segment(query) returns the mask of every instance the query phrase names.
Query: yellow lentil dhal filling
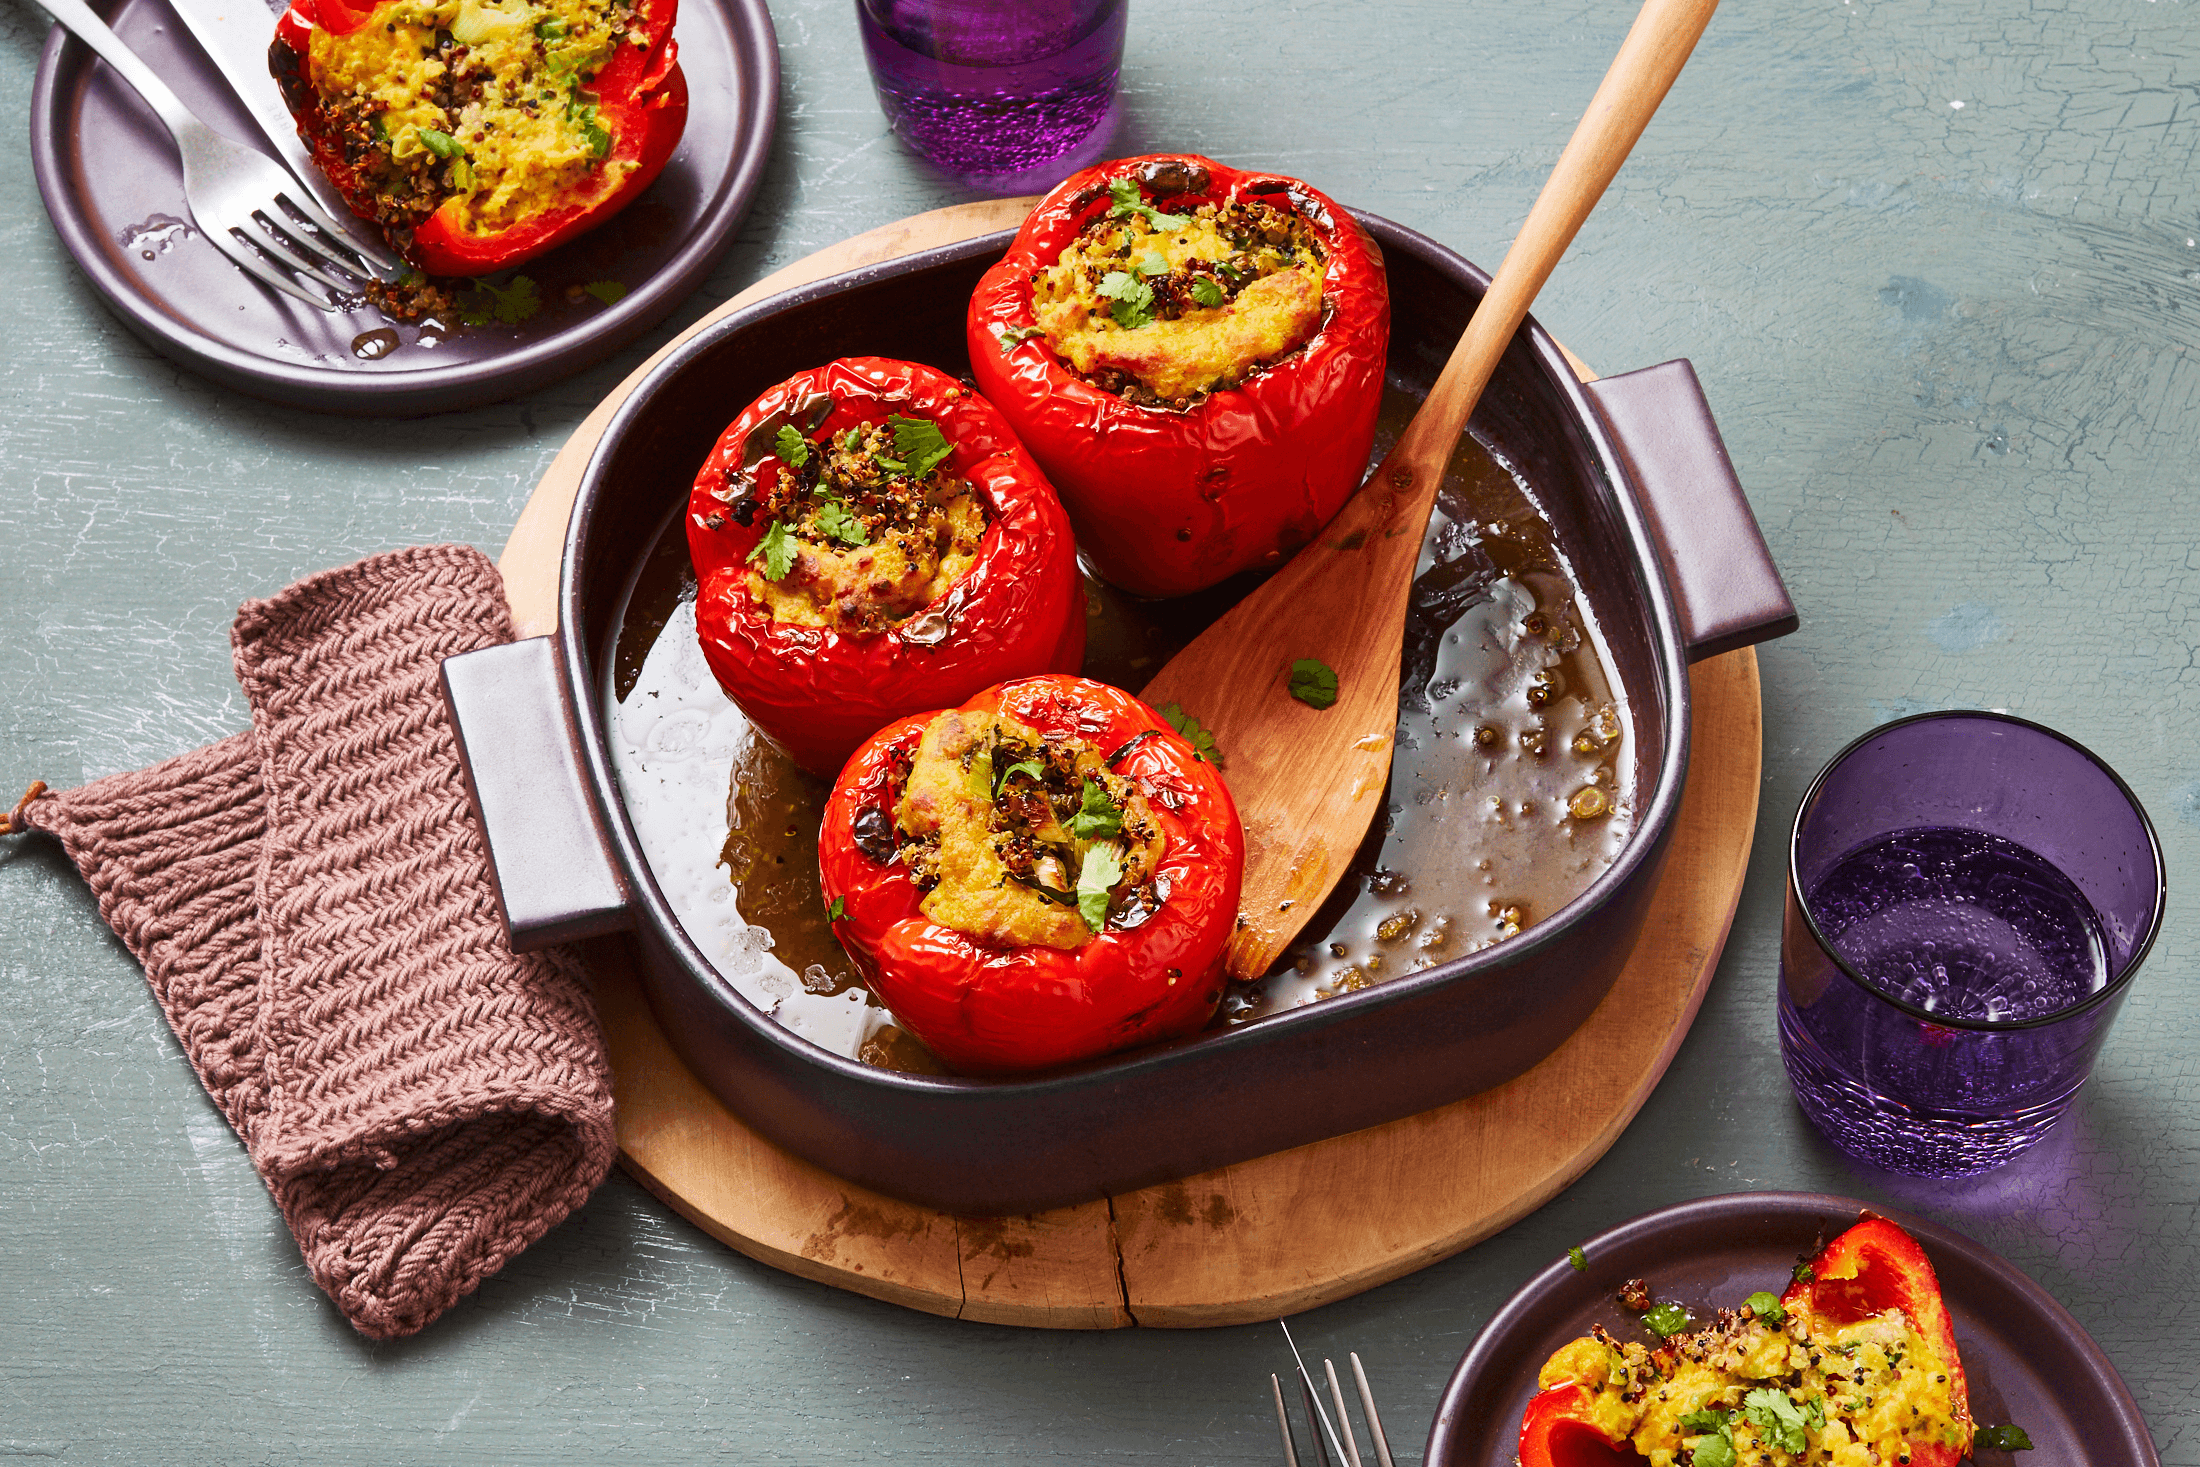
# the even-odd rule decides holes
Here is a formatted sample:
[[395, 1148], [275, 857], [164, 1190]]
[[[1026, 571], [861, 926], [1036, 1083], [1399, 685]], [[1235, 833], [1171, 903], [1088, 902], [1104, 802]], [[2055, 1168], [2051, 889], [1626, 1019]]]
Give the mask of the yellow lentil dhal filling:
[[1097, 385], [1139, 405], [1183, 408], [1216, 391], [1227, 389], [1306, 343], [1320, 328], [1325, 260], [1313, 229], [1292, 211], [1253, 200], [1203, 204], [1185, 213], [1167, 213], [1138, 201], [1135, 186], [1120, 181], [1115, 206], [1094, 217], [1054, 264], [1033, 280], [1033, 316], [1059, 356]]
[[899, 854], [926, 895], [920, 907], [928, 918], [989, 944], [1077, 949], [1105, 926], [1136, 927], [1164, 903], [1168, 894], [1152, 876], [1167, 844], [1136, 784], [1106, 771], [1103, 751], [1076, 739], [1049, 740], [1016, 719], [1000, 714], [951, 710], [934, 719], [922, 736], [897, 813]]
[[787, 470], [767, 494], [739, 476], [726, 487], [730, 515], [740, 524], [752, 523], [761, 510], [768, 528], [751, 555], [750, 593], [775, 621], [856, 633], [879, 632], [911, 617], [949, 589], [974, 563], [988, 522], [986, 507], [967, 482], [940, 471], [951, 449], [935, 422], [898, 415], [815, 441], [790, 426], [781, 426], [776, 454]]
[[311, 33], [311, 70], [318, 107], [361, 179], [372, 187], [376, 221], [392, 231], [412, 230], [452, 197], [463, 201], [462, 230], [479, 236], [501, 232], [558, 200], [587, 202], [612, 192], [638, 164], [609, 158], [614, 141], [587, 88], [627, 35], [626, 8], [609, 0], [402, 0], [350, 34]]

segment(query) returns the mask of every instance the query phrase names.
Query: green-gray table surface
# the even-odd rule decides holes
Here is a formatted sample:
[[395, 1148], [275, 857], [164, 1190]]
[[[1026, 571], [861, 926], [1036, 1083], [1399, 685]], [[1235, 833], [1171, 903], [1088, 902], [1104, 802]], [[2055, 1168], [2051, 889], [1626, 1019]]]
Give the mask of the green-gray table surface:
[[[1635, 1124], [1582, 1180], [1510, 1231], [1420, 1273], [1304, 1317], [1302, 1344], [1366, 1358], [1403, 1461], [1417, 1461], [1442, 1383], [1490, 1313], [1568, 1244], [1656, 1205], [1761, 1188], [1828, 1190], [1914, 1210], [1989, 1243], [2064, 1303], [2124, 1373], [2167, 1463], [2200, 1465], [2199, 1063], [2192, 1037], [2194, 930], [2181, 886], [2200, 852], [2200, 672], [2196, 670], [2200, 296], [2200, 21], [2188, 0], [1732, 3], [1541, 298], [1540, 319], [1601, 371], [1692, 358], [1803, 618], [1801, 633], [1762, 649], [1766, 764], [1755, 853], [1730, 942], [1696, 1026]], [[241, 1148], [194, 1080], [132, 962], [54, 846], [38, 840], [0, 850], [0, 1454], [119, 1462], [1084, 1461], [1276, 1463], [1267, 1376], [1287, 1361], [1276, 1327], [1058, 1334], [947, 1321], [794, 1279], [720, 1247], [623, 1177], [419, 1337], [378, 1345], [355, 1335], [315, 1287]], [[0, 150], [0, 228], [15, 293], [0, 355], [0, 780], [67, 784], [151, 762], [244, 726], [225, 633], [235, 606], [308, 572], [402, 543], [458, 539], [495, 552], [555, 450], [591, 405], [667, 334], [769, 270], [870, 226], [973, 196], [931, 175], [888, 133], [869, 87], [847, 0], [773, 0], [785, 75], [776, 148], [754, 210], [707, 284], [653, 337], [580, 377], [505, 405], [402, 424], [332, 419], [244, 399], [154, 354], [106, 312], [47, 224], [23, 147]], [[1892, 715], [1957, 705], [2003, 708], [2067, 730], [2121, 770], [2156, 819], [2172, 871], [2172, 914], [2092, 1082], [2058, 1130], [2024, 1160], [1970, 1183], [1917, 1183], [1858, 1168], [1819, 1139], [1792, 1105], [1776, 1050], [1773, 1005], [1785, 827], [1810, 776], [1849, 737]], [[1138, 4], [1129, 30], [1118, 153], [1173, 147], [1296, 174], [1495, 266], [1633, 15], [1626, 1]], [[22, 139], [44, 18], [21, 0], [0, 9], [6, 123]]]

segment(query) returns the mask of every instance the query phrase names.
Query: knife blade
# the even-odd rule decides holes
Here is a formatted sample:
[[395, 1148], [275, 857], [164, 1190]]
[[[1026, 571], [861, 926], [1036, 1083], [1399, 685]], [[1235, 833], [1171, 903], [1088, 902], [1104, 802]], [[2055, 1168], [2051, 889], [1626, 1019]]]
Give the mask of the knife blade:
[[168, 0], [170, 7], [189, 30], [275, 151], [277, 158], [331, 217], [346, 224], [345, 243], [386, 272], [405, 268], [372, 238], [372, 225], [358, 222], [340, 193], [313, 162], [300, 137], [268, 65], [268, 52], [282, 5], [271, 7], [263, 0]]

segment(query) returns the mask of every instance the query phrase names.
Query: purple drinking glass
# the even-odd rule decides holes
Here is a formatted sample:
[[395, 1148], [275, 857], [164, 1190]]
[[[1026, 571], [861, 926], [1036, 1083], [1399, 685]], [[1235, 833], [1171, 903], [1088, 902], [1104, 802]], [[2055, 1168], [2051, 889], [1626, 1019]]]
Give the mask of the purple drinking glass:
[[1854, 1156], [1889, 1170], [1939, 1178], [1971, 1175], [2005, 1162], [2036, 1142], [2061, 1115], [2087, 1076], [2161, 922], [2166, 892], [2160, 846], [2148, 817], [2121, 778], [2082, 746], [2036, 723], [1988, 712], [1944, 712], [1889, 723], [1858, 739], [1828, 763], [1801, 802], [1792, 838], [1777, 1012], [1782, 1055], [1801, 1108], [1827, 1137]]
[[879, 99], [891, 125], [918, 154], [967, 183], [1003, 192], [1040, 189], [1099, 158], [1114, 130], [1116, 92], [1126, 28], [1127, 0], [856, 0], [859, 26]]

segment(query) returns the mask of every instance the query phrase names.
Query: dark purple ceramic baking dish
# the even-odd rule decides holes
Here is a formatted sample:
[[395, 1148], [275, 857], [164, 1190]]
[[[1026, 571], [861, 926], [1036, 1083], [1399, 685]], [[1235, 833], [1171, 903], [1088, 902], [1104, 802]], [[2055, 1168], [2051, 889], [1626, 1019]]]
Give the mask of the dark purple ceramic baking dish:
[[[1623, 1339], [1648, 1340], [1642, 1325], [1613, 1298], [1626, 1279], [1647, 1279], [1658, 1297], [1682, 1303], [1703, 1318], [1760, 1290], [1784, 1290], [1792, 1268], [1858, 1219], [1866, 1204], [1825, 1194], [1747, 1193], [1699, 1199], [1654, 1211], [1581, 1243], [1586, 1267], [1575, 1268], [1564, 1251], [1575, 1239], [1552, 1240], [1553, 1262], [1492, 1316], [1451, 1377], [1432, 1428], [1425, 1459], [1429, 1467], [1510, 1467], [1519, 1461], [1519, 1425], [1541, 1366], [1558, 1347], [1601, 1324]], [[1873, 1206], [1919, 1239], [1936, 1271], [1964, 1363], [1973, 1418], [1980, 1426], [2013, 1423], [2023, 1427], [2036, 1449], [2026, 1460], [2093, 1467], [2160, 1467], [2142, 1415], [2117, 1371], [2080, 1324], [2025, 1274], [1972, 1239], [1922, 1219]], [[2008, 1467], [2019, 1459], [2004, 1450], [1980, 1449], [1977, 1467]]]
[[[1637, 939], [1681, 793], [1688, 755], [1688, 660], [1790, 631], [1796, 620], [1686, 362], [1580, 387], [1551, 338], [1532, 322], [1516, 337], [1475, 417], [1475, 429], [1534, 486], [1604, 630], [1635, 740], [1637, 833], [1585, 894], [1515, 939], [1436, 968], [1248, 1025], [1034, 1079], [990, 1082], [886, 1072], [836, 1057], [795, 1037], [736, 994], [679, 928], [647, 865], [616, 791], [599, 710], [605, 651], [634, 572], [722, 427], [762, 389], [805, 367], [851, 353], [961, 364], [964, 305], [980, 273], [1006, 249], [1006, 233], [869, 268], [763, 301], [714, 324], [660, 364], [618, 410], [588, 468], [568, 527], [558, 635], [453, 660], [445, 674], [515, 945], [524, 948], [617, 929], [634, 933], [649, 1001], [681, 1056], [732, 1109], [765, 1135], [847, 1179], [950, 1212], [1029, 1212], [1177, 1177], [1414, 1113], [1505, 1082], [1549, 1054], [1600, 1002]], [[1390, 375], [1419, 394], [1428, 388], [1488, 279], [1441, 245], [1383, 220], [1365, 220], [1388, 257], [1394, 309]]]

